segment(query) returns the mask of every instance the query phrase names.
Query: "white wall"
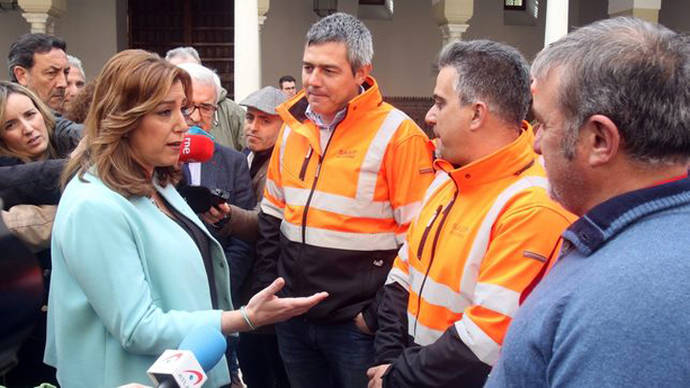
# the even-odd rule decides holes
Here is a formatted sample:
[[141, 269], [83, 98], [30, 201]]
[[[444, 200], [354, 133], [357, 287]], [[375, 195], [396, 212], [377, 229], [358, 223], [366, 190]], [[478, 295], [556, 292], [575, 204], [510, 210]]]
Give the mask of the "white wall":
[[659, 13], [659, 23], [675, 31], [680, 32], [690, 33], [690, 1], [686, 0], [662, 0], [661, 9]]
[[[272, 85], [278, 87], [277, 83], [280, 76], [287, 74], [294, 76], [297, 80], [298, 88], [301, 84], [301, 61], [303, 52], [304, 38], [309, 26], [319, 19], [312, 9], [313, 2], [309, 0], [272, 0], [268, 13], [260, 34], [262, 70], [261, 75], [261, 82], [262, 86]], [[242, 53], [235, 52], [236, 57]]]
[[55, 34], [66, 41], [68, 53], [78, 57], [82, 60], [88, 80], [96, 76], [107, 60], [117, 52], [118, 45], [116, 14], [116, 0], [67, 0], [67, 13], [55, 24]]
[[[374, 75], [380, 83], [384, 94], [388, 96], [430, 96], [435, 79], [431, 67], [441, 47], [440, 33], [431, 13], [431, 0], [396, 0], [393, 20], [363, 20], [372, 32], [374, 40]], [[67, 14], [56, 22], [56, 34], [67, 41], [68, 52], [82, 58], [89, 79], [95, 76], [108, 58], [127, 45], [126, 0], [67, 0]], [[300, 84], [304, 37], [310, 25], [319, 19], [312, 11], [313, 0], [273, 0], [261, 33], [262, 85], [275, 85], [282, 74], [293, 74]], [[504, 25], [502, 3], [497, 0], [474, 0], [474, 17], [469, 21], [470, 27], [464, 35], [465, 39], [489, 38], [517, 46], [529, 61], [542, 47], [544, 28], [544, 8], [545, 0], [541, 0], [539, 18], [534, 26]], [[0, 12], [0, 80], [8, 79], [6, 61], [9, 45], [20, 35], [29, 31], [29, 25], [21, 16], [19, 11]], [[677, 31], [690, 31], [690, 7], [687, 0], [662, 0], [659, 22]], [[607, 17], [607, 0], [571, 0], [570, 27], [579, 26]]]
[[[431, 0], [396, 0], [393, 20], [363, 20], [372, 33], [374, 44], [373, 72], [385, 96], [426, 96], [431, 95], [435, 78], [430, 67], [441, 47], [440, 31], [431, 17]], [[312, 0], [272, 0], [261, 34], [262, 46], [262, 85], [277, 85], [278, 78], [285, 74], [292, 74], [301, 86], [301, 63], [305, 35], [311, 25], [319, 19], [312, 9], [313, 4]]]
[[540, 0], [538, 18], [535, 25], [505, 25], [503, 17], [503, 2], [494, 0], [489, 1], [485, 0], [475, 0], [473, 16], [468, 22], [470, 26], [465, 34], [463, 34], [463, 39], [489, 39], [502, 42], [517, 47], [527, 60], [531, 61], [539, 50], [543, 47], [545, 18], [544, 0]]
[[395, 0], [393, 20], [363, 20], [371, 31], [374, 41], [374, 67], [373, 74], [377, 79], [385, 96], [432, 96], [436, 76], [433, 70], [433, 65], [441, 48], [442, 43], [440, 30], [433, 18], [431, 0]]
[[30, 31], [30, 25], [24, 20], [19, 11], [8, 11], [4, 12], [0, 12], [0, 80], [8, 80], [9, 76], [7, 66], [7, 57], [10, 44], [16, 40], [22, 34]]
[[[67, 13], [55, 22], [55, 35], [66, 41], [68, 53], [79, 57], [83, 62], [88, 80], [95, 77], [107, 60], [117, 52], [118, 42], [116, 23], [116, 0], [67, 0]], [[8, 79], [6, 58], [9, 50], [9, 45], [21, 35], [30, 31], [30, 26], [23, 18], [18, 10], [8, 12], [0, 12], [0, 79], [4, 80]]]
[[577, 8], [577, 13], [576, 18], [571, 17], [570, 20], [571, 23], [570, 30], [574, 28], [584, 26], [598, 20], [608, 18], [608, 2], [599, 0], [571, 0], [571, 8], [573, 2]]

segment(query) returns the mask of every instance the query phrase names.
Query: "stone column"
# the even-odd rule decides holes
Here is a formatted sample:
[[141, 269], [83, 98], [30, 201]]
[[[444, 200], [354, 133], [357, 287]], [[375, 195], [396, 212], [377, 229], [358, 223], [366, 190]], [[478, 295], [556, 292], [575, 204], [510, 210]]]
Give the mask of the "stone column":
[[259, 17], [258, 0], [243, 0], [234, 2], [235, 11], [234, 24], [234, 97], [235, 101], [239, 102], [254, 91], [260, 88], [261, 82], [261, 68], [260, 51], [259, 28]]
[[609, 0], [608, 7], [608, 13], [610, 17], [623, 16], [632, 16], [654, 23], [658, 23], [658, 17], [661, 6], [661, 0]]
[[439, 26], [441, 33], [442, 41], [444, 46], [448, 43], [455, 40], [462, 40], [462, 35], [469, 28], [469, 24], [461, 24], [447, 23]]
[[265, 21], [267, 17], [266, 15], [269, 9], [270, 5], [270, 0], [258, 0], [258, 27], [260, 32], [262, 28]]
[[432, 0], [432, 9], [434, 17], [441, 31], [442, 43], [444, 46], [451, 41], [462, 39], [462, 35], [469, 27], [468, 20], [473, 16], [473, 0]]
[[23, 11], [22, 15], [30, 25], [30, 33], [43, 33], [54, 34], [54, 22], [66, 12], [66, 0], [18, 0], [18, 4]]
[[548, 0], [546, 3], [546, 17], [545, 26], [544, 45], [546, 46], [564, 36], [568, 33], [568, 16], [569, 0]]

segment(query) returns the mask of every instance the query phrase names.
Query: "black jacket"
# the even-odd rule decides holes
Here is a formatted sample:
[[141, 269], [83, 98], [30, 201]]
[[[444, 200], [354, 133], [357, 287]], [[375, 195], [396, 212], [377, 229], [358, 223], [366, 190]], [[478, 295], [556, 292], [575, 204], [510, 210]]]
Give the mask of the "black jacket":
[[341, 322], [353, 319], [361, 311], [369, 329], [375, 331], [377, 327], [377, 311], [381, 288], [397, 254], [397, 250], [367, 251], [354, 251], [319, 247], [297, 242], [290, 241], [280, 233], [281, 219], [259, 212], [259, 238], [257, 242], [257, 261], [255, 265], [256, 283], [252, 291], [256, 292], [269, 284], [278, 276], [283, 277], [287, 283], [279, 295], [288, 297], [308, 296], [324, 290], [329, 291], [329, 297], [305, 313], [306, 318], [316, 322]]
[[65, 159], [78, 143], [82, 133], [82, 126], [61, 117], [57, 117], [53, 136], [50, 141], [57, 152], [60, 159], [56, 159], [25, 163], [19, 159], [11, 157], [0, 157], [0, 197], [4, 202], [3, 209], [7, 209], [14, 205], [21, 204], [31, 204], [35, 205], [46, 204], [57, 204], [60, 197], [59, 179], [66, 163]]
[[[229, 195], [228, 203], [244, 209], [253, 209], [256, 202], [250, 179], [248, 165], [244, 155], [232, 149], [216, 143], [212, 158], [208, 161], [201, 164], [200, 185], [212, 189], [221, 189]], [[233, 304], [236, 308], [240, 306], [241, 288], [253, 264], [253, 250], [250, 244], [232, 235], [222, 235], [216, 227], [209, 225], [209, 229], [222, 246], [230, 269], [231, 287], [231, 293]], [[184, 165], [183, 174], [185, 182], [191, 182], [191, 177], [188, 165]]]
[[453, 326], [447, 329], [441, 337], [428, 346], [421, 346], [413, 342], [412, 337], [408, 335], [407, 309], [409, 292], [397, 283], [392, 283], [385, 286], [379, 308], [378, 322], [379, 326], [375, 339], [376, 356], [374, 365], [391, 364], [383, 378], [383, 388], [463, 387], [483, 387], [491, 367], [479, 360], [469, 347], [461, 340]]

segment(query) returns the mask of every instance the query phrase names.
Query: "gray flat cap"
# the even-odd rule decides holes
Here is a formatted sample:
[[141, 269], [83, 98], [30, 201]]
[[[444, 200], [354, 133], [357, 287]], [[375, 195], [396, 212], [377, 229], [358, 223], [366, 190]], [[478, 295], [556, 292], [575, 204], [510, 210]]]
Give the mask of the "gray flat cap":
[[263, 112], [274, 115], [277, 115], [275, 108], [287, 99], [286, 95], [280, 90], [272, 86], [267, 86], [252, 93], [239, 103], [241, 105], [254, 108]]

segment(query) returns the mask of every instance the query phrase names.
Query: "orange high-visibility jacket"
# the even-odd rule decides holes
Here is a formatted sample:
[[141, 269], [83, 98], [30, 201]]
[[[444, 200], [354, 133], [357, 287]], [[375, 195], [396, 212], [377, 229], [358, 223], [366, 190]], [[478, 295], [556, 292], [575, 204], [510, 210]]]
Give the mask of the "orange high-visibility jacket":
[[[386, 282], [386, 292], [390, 285], [400, 285], [409, 295], [404, 299], [398, 299], [402, 306], [384, 306], [392, 299], [384, 297], [380, 311], [398, 310], [398, 320], [407, 320], [407, 332], [416, 344], [424, 346], [433, 344], [443, 336], [443, 340], [460, 339], [452, 346], [465, 346], [472, 362], [480, 361], [491, 366], [498, 358], [500, 345], [513, 315], [517, 310], [521, 292], [540, 271], [557, 246], [560, 234], [576, 218], [549, 198], [544, 170], [535, 160], [537, 156], [532, 148], [533, 137], [525, 121], [523, 132], [515, 141], [492, 154], [457, 169], [447, 162], [436, 160], [437, 175], [425, 195], [422, 209], [411, 225]], [[377, 359], [391, 362], [394, 358], [392, 374], [403, 369], [414, 375], [414, 368], [425, 368], [421, 365], [414, 365], [416, 357], [399, 357], [401, 350], [397, 354], [377, 355]], [[377, 352], [386, 352], [401, 346], [380, 341], [379, 334], [385, 339], [388, 328], [380, 315], [377, 337]], [[424, 354], [425, 363], [448, 362], [447, 355], [434, 355], [434, 350], [443, 346], [436, 346]], [[394, 330], [401, 330], [399, 323], [391, 322]], [[466, 360], [454, 359], [458, 366]], [[448, 382], [437, 381], [442, 386]]]
[[[317, 320], [336, 321], [350, 319], [367, 306], [382, 285], [411, 220], [420, 208], [424, 191], [433, 179], [432, 157], [426, 136], [413, 121], [402, 112], [384, 102], [374, 79], [369, 76], [362, 87], [366, 90], [348, 103], [346, 116], [336, 127], [325, 148], [321, 150], [318, 127], [304, 115], [308, 103], [302, 93], [276, 109], [284, 121], [269, 164], [261, 212], [279, 220], [281, 242], [279, 257], [268, 258], [277, 261], [277, 274], [286, 278], [285, 295], [298, 296], [324, 290], [331, 292], [329, 298], [310, 311], [308, 316]], [[267, 260], [260, 247], [257, 260]]]

